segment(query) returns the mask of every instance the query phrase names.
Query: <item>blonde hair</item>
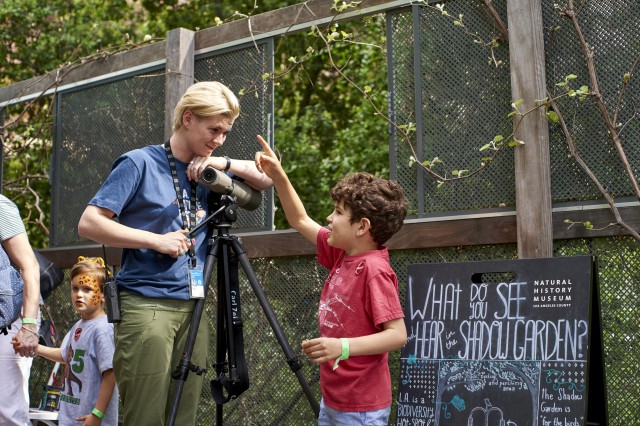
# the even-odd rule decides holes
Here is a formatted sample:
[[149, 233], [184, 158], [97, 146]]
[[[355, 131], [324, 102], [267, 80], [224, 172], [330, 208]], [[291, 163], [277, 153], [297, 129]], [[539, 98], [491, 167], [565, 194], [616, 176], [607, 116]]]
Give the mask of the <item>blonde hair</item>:
[[196, 116], [205, 117], [223, 115], [232, 120], [236, 119], [240, 112], [240, 107], [238, 99], [232, 91], [220, 82], [211, 81], [207, 82], [199, 82], [189, 87], [176, 106], [174, 112], [173, 132], [177, 132], [182, 126], [182, 119], [185, 112], [191, 110]]
[[85, 274], [95, 278], [100, 288], [102, 288], [105, 282], [105, 269], [106, 267], [104, 261], [101, 257], [89, 257], [79, 256], [78, 261], [71, 269], [69, 276], [70, 280], [73, 280], [77, 275]]

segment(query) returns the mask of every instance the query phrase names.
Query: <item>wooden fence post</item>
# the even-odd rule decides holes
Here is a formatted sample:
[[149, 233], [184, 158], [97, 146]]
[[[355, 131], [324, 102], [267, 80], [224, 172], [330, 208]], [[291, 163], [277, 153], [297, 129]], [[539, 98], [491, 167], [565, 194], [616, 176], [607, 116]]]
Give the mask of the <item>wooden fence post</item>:
[[194, 83], [194, 60], [195, 32], [182, 28], [177, 28], [167, 32], [166, 48], [166, 67], [165, 90], [165, 138], [169, 138], [172, 134], [173, 118], [174, 109], [181, 96], [184, 94], [188, 87]]
[[[517, 245], [519, 258], [531, 258], [552, 257], [553, 239], [549, 143], [549, 133], [545, 108], [540, 108], [524, 117], [515, 116], [514, 124], [517, 128], [515, 138], [526, 143], [515, 148], [515, 172], [517, 223]], [[537, 105], [535, 101], [546, 98], [545, 59], [541, 0], [507, 0], [511, 73], [512, 101], [524, 100], [518, 107], [521, 112], [529, 111]]]

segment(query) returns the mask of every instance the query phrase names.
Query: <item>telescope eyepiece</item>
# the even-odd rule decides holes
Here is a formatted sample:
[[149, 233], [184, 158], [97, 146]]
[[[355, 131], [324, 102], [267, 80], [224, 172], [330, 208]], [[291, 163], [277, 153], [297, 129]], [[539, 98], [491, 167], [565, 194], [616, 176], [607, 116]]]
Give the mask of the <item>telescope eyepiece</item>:
[[216, 180], [217, 176], [217, 174], [215, 169], [211, 167], [207, 167], [203, 172], [201, 178], [204, 182], [208, 183], [212, 183]]

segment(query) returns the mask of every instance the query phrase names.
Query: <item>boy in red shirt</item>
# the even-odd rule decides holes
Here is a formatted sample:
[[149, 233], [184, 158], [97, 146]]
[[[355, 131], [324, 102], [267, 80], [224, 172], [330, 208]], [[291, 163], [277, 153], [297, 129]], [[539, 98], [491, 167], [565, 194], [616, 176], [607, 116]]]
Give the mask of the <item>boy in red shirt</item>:
[[317, 247], [318, 262], [331, 271], [323, 287], [319, 308], [319, 325], [320, 337], [302, 342], [302, 352], [314, 362], [320, 364], [320, 373], [322, 397], [318, 422], [320, 426], [341, 424], [358, 425], [387, 425], [391, 404], [391, 383], [388, 365], [388, 352], [399, 349], [406, 343], [407, 335], [402, 308], [399, 300], [397, 278], [390, 265], [388, 250], [382, 245], [401, 228], [407, 209], [407, 202], [399, 185], [393, 181], [377, 178], [367, 173], [348, 174], [330, 191], [335, 207], [328, 219], [328, 230], [310, 218], [276, 156], [264, 140], [258, 137], [264, 151], [257, 154], [256, 165], [272, 180], [279, 197], [289, 224]]

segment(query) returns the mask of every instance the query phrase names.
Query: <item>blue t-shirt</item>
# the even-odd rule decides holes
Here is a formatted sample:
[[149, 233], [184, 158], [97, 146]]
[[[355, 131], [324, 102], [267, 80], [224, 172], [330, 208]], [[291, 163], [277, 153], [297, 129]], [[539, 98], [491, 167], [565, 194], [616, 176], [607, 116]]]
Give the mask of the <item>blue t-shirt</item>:
[[[89, 204], [110, 210], [115, 213], [120, 223], [129, 227], [160, 234], [184, 229], [183, 223], [164, 146], [154, 145], [131, 151], [123, 155], [116, 161], [108, 178]], [[116, 277], [116, 284], [127, 291], [147, 297], [179, 299], [184, 300], [189, 299], [188, 279], [189, 255], [183, 255], [177, 259], [150, 249], [123, 249], [121, 268]], [[187, 163], [176, 160], [176, 167], [182, 196], [188, 219], [190, 210], [190, 183], [186, 175]], [[196, 200], [196, 214], [198, 223], [207, 217], [207, 196], [210, 190], [197, 184]], [[207, 232], [204, 228], [196, 237], [196, 251], [197, 265], [203, 266], [207, 251]]]

